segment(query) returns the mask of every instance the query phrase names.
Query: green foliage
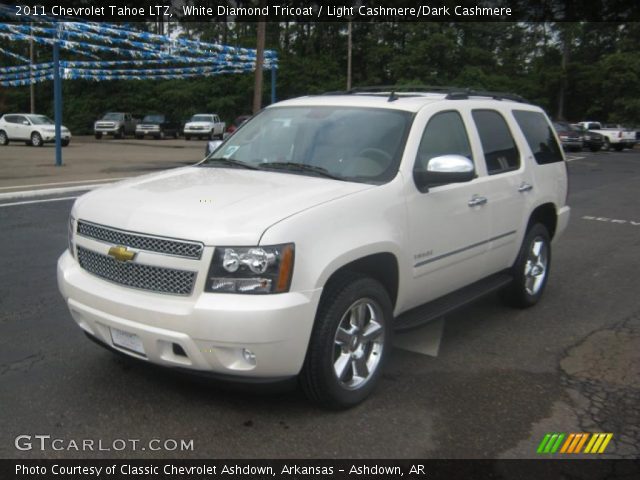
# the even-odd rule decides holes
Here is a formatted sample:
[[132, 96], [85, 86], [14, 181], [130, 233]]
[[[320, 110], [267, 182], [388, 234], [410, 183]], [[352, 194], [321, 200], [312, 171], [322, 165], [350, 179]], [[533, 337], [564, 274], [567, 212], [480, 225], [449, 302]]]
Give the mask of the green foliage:
[[[591, 119], [640, 125], [640, 49], [640, 24], [577, 23], [573, 24], [473, 23], [427, 23], [388, 22], [384, 23], [352, 23], [353, 49], [353, 86], [400, 84], [446, 85], [515, 92], [544, 107], [553, 116], [560, 114], [572, 121]], [[196, 112], [216, 112], [229, 123], [238, 115], [251, 113], [254, 76], [248, 73], [222, 75], [215, 77], [168, 81], [116, 81], [99, 83], [81, 80], [64, 82], [64, 122], [75, 134], [89, 133], [94, 120], [108, 110], [127, 111], [140, 115], [152, 112], [164, 112], [183, 122]], [[277, 50], [281, 65], [277, 73], [277, 95], [279, 99], [346, 89], [348, 23], [271, 23], [267, 23], [267, 48]], [[241, 47], [256, 47], [256, 23], [184, 23], [184, 35]], [[0, 111], [27, 111], [29, 107], [29, 88], [0, 88]], [[39, 112], [52, 115], [52, 83], [36, 85], [36, 104]], [[270, 72], [264, 71], [263, 104], [270, 102]], [[39, 62], [51, 57], [45, 46], [37, 46]], [[11, 50], [24, 54], [26, 45], [17, 43]], [[0, 64], [14, 64], [11, 59], [0, 57]]]

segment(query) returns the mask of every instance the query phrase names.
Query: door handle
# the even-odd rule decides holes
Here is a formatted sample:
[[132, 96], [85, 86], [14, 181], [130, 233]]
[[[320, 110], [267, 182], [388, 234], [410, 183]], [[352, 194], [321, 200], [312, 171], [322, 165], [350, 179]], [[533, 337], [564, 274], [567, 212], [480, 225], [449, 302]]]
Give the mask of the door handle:
[[518, 188], [518, 192], [523, 193], [530, 191], [533, 189], [533, 185], [524, 182], [520, 184], [520, 185]]
[[468, 201], [468, 206], [470, 207], [481, 206], [487, 203], [487, 198], [482, 196], [474, 195], [471, 200]]

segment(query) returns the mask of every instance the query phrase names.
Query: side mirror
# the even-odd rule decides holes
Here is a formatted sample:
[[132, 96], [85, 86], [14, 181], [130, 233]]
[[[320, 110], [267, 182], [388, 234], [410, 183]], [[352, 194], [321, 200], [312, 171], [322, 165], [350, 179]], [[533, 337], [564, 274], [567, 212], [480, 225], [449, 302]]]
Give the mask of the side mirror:
[[464, 156], [451, 154], [434, 157], [429, 160], [425, 170], [414, 170], [414, 180], [418, 189], [422, 192], [426, 192], [431, 187], [439, 186], [454, 183], [460, 183], [472, 181], [476, 176], [474, 165], [470, 159]]

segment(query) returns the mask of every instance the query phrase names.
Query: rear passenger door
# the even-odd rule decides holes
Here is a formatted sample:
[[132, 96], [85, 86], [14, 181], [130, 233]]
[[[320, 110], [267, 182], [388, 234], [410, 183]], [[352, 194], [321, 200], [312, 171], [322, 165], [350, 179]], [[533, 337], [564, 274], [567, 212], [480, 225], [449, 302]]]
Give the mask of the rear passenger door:
[[530, 169], [525, 168], [524, 145], [517, 140], [518, 136], [514, 134], [518, 127], [509, 113], [495, 109], [472, 109], [471, 114], [482, 149], [482, 153], [489, 178], [490, 190], [488, 197], [488, 205], [491, 213], [489, 242], [486, 258], [487, 273], [494, 273], [511, 266], [515, 259], [524, 235], [523, 220], [530, 208], [533, 188], [533, 180]]

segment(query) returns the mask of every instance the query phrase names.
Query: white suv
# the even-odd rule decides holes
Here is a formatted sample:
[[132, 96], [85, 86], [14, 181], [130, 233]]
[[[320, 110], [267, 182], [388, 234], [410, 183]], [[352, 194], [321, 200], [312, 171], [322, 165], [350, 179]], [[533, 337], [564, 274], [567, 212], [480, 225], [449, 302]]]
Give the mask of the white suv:
[[552, 241], [558, 238], [568, 223], [566, 164], [555, 133], [542, 109], [529, 104], [484, 92], [371, 92], [314, 96], [280, 102], [265, 109], [197, 165], [136, 178], [92, 191], [75, 201], [69, 222], [69, 248], [58, 261], [58, 284], [75, 321], [92, 339], [109, 348], [163, 366], [189, 369], [246, 381], [275, 380], [298, 376], [308, 397], [328, 407], [349, 407], [363, 400], [374, 388], [391, 348], [391, 331], [416, 327], [486, 293], [500, 289], [508, 303], [524, 308], [539, 301], [548, 279]]
[[[5, 114], [0, 119], [0, 145], [6, 145], [11, 141], [22, 141], [33, 146], [41, 146], [46, 143], [55, 141], [55, 123], [50, 119], [44, 115], [30, 114]], [[71, 137], [71, 133], [65, 126], [61, 126], [61, 143], [63, 147], [69, 145]]]

